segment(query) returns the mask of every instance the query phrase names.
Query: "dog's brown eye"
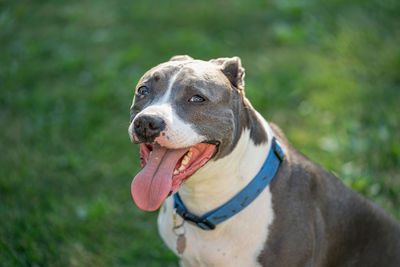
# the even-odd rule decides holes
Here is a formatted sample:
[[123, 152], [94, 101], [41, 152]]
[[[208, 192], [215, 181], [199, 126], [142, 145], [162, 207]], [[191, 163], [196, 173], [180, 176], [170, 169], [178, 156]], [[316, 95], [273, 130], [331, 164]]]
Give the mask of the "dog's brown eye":
[[149, 93], [149, 89], [145, 86], [143, 86], [139, 88], [137, 92], [138, 95], [140, 96], [144, 96], [148, 94]]
[[202, 97], [198, 95], [196, 95], [192, 96], [189, 100], [189, 102], [196, 103], [200, 103], [205, 101], [205, 98]]

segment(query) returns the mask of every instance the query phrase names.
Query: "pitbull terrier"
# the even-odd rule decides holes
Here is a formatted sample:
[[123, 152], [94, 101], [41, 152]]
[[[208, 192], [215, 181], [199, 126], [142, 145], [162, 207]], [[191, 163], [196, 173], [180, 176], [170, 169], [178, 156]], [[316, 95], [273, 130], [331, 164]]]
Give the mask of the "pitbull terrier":
[[400, 226], [396, 221], [372, 203], [347, 187], [331, 174], [307, 158], [290, 145], [279, 128], [263, 119], [253, 108], [244, 93], [244, 70], [238, 57], [213, 59], [209, 61], [195, 60], [188, 56], [176, 56], [145, 73], [138, 83], [131, 111], [129, 133], [132, 143], [139, 143], [142, 171], [137, 174], [132, 183], [131, 190], [133, 198], [138, 207], [144, 210], [153, 211], [161, 207], [158, 218], [159, 233], [169, 248], [179, 257], [181, 266], [344, 266], [371, 266], [400, 267]]

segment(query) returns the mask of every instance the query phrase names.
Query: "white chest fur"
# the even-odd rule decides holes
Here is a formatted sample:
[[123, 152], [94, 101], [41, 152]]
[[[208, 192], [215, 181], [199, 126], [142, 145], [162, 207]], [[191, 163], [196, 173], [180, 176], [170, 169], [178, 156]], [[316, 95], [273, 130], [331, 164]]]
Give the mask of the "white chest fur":
[[[180, 257], [181, 266], [260, 266], [257, 259], [263, 248], [268, 237], [268, 229], [273, 220], [272, 197], [268, 186], [251, 204], [239, 213], [220, 224], [214, 230], [208, 231], [203, 230], [192, 224], [185, 222], [180, 232], [184, 229], [186, 240], [186, 248], [180, 256], [177, 252], [177, 236], [173, 230], [173, 198], [169, 197], [164, 203], [160, 211], [158, 219], [158, 226], [160, 234], [167, 246]], [[208, 163], [190, 178], [179, 192], [184, 203], [191, 212], [200, 215], [223, 204], [249, 183], [249, 182], [258, 172], [265, 160], [270, 148], [270, 142], [266, 144], [255, 146], [249, 137], [249, 131], [245, 130], [235, 149], [230, 155], [219, 160]], [[265, 127], [271, 141], [272, 135], [270, 128], [265, 121]], [[183, 220], [178, 216], [178, 224]]]
[[257, 259], [265, 244], [268, 234], [268, 225], [272, 224], [273, 216], [271, 202], [271, 195], [268, 187], [262, 194], [245, 209], [237, 215], [218, 225], [216, 229], [211, 231], [205, 231], [187, 222], [183, 225], [186, 239], [186, 248], [181, 256], [179, 255], [176, 248], [177, 236], [172, 230], [173, 226], [172, 219], [173, 198], [168, 198], [161, 210], [158, 219], [158, 225], [160, 234], [166, 244], [174, 253], [180, 257], [182, 266], [259, 266]]

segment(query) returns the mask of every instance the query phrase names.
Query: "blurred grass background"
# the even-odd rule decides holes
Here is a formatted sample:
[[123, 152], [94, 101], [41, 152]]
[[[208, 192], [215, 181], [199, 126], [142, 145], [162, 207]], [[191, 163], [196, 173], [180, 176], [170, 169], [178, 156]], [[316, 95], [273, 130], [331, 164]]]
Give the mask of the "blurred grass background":
[[141, 212], [133, 203], [130, 194], [131, 179], [139, 169], [138, 148], [130, 144], [127, 132], [130, 104], [136, 82], [147, 69], [177, 54], [188, 54], [196, 58], [204, 59], [239, 55], [246, 70], [246, 94], [253, 104], [267, 119], [280, 125], [294, 145], [305, 154], [339, 176], [348, 185], [373, 200], [395, 217], [400, 220], [400, 103], [400, 2], [396, 0], [332, 0], [328, 1], [306, 0], [197, 1], [107, 0], [35, 1], [0, 1], [0, 266], [177, 266], [176, 259], [161, 242], [156, 230], [156, 213]]

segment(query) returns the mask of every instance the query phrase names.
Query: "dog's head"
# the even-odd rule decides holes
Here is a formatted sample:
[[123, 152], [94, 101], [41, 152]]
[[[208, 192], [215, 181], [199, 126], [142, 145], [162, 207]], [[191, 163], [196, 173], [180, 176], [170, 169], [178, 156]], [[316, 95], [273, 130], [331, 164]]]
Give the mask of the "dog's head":
[[128, 130], [132, 142], [140, 145], [141, 164], [143, 169], [135, 178], [132, 184], [132, 195], [137, 205], [142, 209], [151, 211], [157, 209], [168, 195], [177, 191], [185, 180], [210, 160], [214, 160], [226, 156], [234, 147], [240, 135], [242, 128], [247, 126], [243, 123], [247, 102], [243, 94], [244, 80], [244, 70], [238, 57], [228, 58], [221, 58], [208, 61], [195, 60], [188, 56], [175, 56], [169, 61], [161, 64], [146, 72], [137, 85], [131, 111], [131, 122]]

